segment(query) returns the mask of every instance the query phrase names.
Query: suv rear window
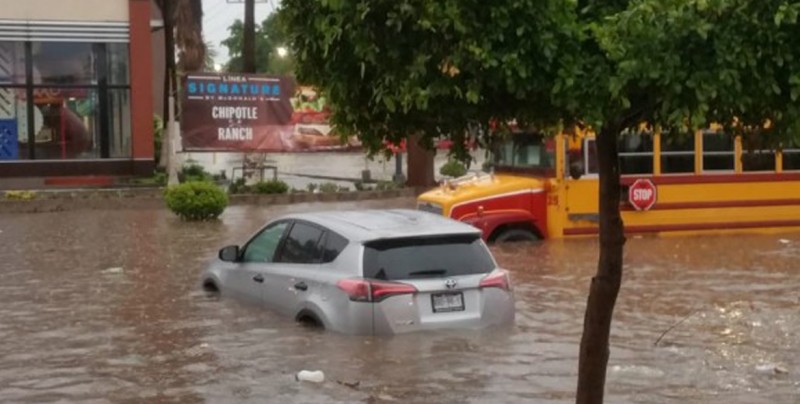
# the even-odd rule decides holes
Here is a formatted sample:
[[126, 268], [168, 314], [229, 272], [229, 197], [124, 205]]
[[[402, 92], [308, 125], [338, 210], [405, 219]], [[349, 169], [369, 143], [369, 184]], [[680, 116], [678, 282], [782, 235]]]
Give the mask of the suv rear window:
[[435, 278], [487, 273], [494, 269], [493, 259], [481, 241], [479, 235], [466, 235], [429, 238], [409, 238], [381, 240], [365, 243], [364, 262], [364, 277], [373, 279], [392, 280], [426, 278]]

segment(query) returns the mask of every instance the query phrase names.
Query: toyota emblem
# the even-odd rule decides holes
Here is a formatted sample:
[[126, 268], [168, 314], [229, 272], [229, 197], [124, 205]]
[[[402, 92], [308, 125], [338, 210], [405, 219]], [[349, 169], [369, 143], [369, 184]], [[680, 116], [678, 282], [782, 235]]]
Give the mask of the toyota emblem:
[[447, 279], [445, 282], [445, 286], [449, 289], [453, 289], [456, 287], [457, 283], [457, 281], [453, 279]]

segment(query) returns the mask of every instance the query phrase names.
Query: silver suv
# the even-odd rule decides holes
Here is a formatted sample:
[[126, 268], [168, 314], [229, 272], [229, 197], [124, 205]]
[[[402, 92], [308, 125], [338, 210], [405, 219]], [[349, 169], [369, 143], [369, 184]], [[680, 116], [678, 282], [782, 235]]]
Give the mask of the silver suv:
[[437, 215], [413, 210], [364, 210], [308, 213], [281, 217], [267, 224], [242, 247], [230, 246], [223, 248], [203, 277], [204, 288], [250, 300], [300, 321], [312, 323], [334, 331], [351, 334], [392, 334], [443, 328], [483, 328], [488, 326], [510, 324], [514, 322], [514, 301], [508, 272], [499, 268], [475, 227]]

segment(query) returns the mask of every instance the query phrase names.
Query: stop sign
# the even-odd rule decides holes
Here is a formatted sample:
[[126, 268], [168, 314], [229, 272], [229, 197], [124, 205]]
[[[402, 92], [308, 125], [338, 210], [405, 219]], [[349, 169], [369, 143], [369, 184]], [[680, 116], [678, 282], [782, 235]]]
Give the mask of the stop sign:
[[637, 211], [645, 211], [651, 209], [657, 201], [657, 191], [656, 187], [650, 179], [638, 179], [629, 187], [628, 194], [629, 202]]

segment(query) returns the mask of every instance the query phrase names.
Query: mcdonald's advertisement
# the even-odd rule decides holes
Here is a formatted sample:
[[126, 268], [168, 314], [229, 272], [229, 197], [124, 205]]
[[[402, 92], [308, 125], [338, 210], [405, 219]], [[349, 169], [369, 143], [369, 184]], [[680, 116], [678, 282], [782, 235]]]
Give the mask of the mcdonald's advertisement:
[[309, 152], [314, 151], [345, 150], [360, 147], [354, 137], [344, 143], [329, 123], [330, 110], [324, 98], [311, 88], [299, 86], [289, 77], [250, 74], [202, 73], [186, 76], [180, 123], [183, 151]]

